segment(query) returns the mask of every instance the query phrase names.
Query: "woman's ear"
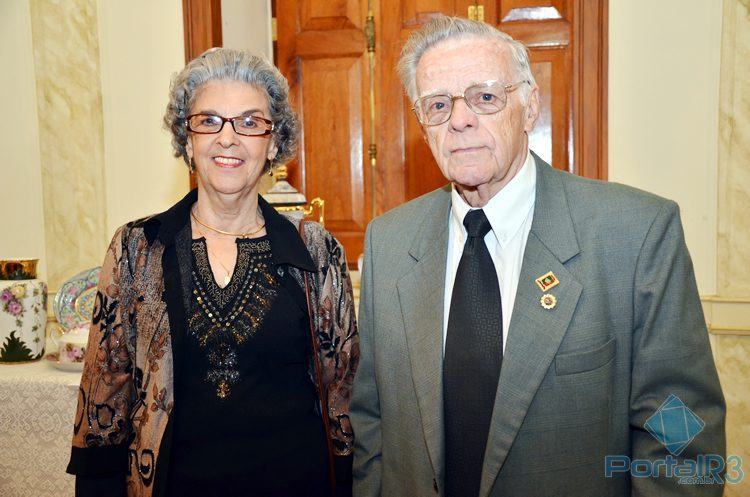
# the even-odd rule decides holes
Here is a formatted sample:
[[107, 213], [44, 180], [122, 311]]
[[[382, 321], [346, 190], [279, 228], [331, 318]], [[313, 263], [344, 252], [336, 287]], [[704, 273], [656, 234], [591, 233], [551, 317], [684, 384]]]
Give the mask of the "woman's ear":
[[188, 135], [187, 140], [187, 144], [186, 142], [185, 149], [190, 163], [191, 160], [192, 162], [193, 156], [193, 151], [192, 140], [191, 136]]
[[278, 146], [275, 139], [272, 139], [271, 143], [268, 150], [267, 157], [267, 158], [269, 162], [273, 162], [277, 155], [278, 151]]

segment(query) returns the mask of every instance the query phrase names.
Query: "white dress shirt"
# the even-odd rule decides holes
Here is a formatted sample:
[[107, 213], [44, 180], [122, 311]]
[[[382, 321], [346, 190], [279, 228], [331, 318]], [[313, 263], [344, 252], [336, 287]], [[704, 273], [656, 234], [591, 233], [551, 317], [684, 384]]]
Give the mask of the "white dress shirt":
[[[502, 302], [503, 340], [503, 352], [507, 342], [508, 332], [525, 249], [532, 222], [535, 202], [536, 184], [536, 171], [534, 157], [528, 151], [526, 161], [520, 170], [510, 182], [491, 198], [483, 208], [492, 228], [485, 236], [484, 240], [496, 269]], [[452, 293], [455, 277], [462, 254], [467, 235], [463, 222], [464, 217], [473, 208], [467, 204], [453, 185], [451, 195], [452, 199], [449, 220], [449, 234], [445, 286], [443, 330], [443, 350], [445, 346]]]

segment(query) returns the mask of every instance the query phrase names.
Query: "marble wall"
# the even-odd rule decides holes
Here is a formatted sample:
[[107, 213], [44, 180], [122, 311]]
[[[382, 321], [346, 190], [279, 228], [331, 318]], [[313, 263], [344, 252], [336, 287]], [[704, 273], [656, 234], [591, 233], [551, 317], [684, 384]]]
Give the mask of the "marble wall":
[[719, 157], [719, 186], [718, 259], [717, 292], [723, 295], [737, 297], [750, 297], [750, 248], [750, 150], [750, 0], [725, 0], [721, 67]]
[[95, 0], [31, 0], [30, 7], [37, 99], [38, 133], [41, 163], [48, 284], [54, 292], [64, 280], [83, 269], [98, 265], [106, 247], [106, 206], [104, 188], [102, 104], [97, 23], [97, 5]]
[[714, 355], [718, 370], [727, 407], [726, 426], [727, 456], [733, 455], [741, 457], [743, 462], [742, 469], [745, 474], [744, 479], [737, 484], [727, 484], [725, 488], [724, 497], [745, 497], [750, 495], [750, 431], [750, 395], [748, 395], [748, 374], [750, 374], [750, 337], [741, 335], [721, 334], [712, 334], [711, 339]]
[[750, 0], [724, 0], [719, 108], [717, 258], [717, 296], [705, 299], [706, 315], [712, 335], [712, 345], [727, 404], [727, 453], [742, 456], [745, 479], [737, 485], [727, 485], [724, 497], [737, 497], [750, 495], [750, 276], [750, 167]]

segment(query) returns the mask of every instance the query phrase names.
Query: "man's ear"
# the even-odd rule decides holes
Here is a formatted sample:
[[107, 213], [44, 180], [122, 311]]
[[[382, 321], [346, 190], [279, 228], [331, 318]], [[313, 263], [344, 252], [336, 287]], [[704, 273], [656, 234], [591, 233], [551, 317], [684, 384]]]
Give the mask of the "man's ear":
[[539, 116], [540, 106], [538, 85], [534, 85], [529, 95], [524, 117], [524, 130], [528, 133], [532, 131]]

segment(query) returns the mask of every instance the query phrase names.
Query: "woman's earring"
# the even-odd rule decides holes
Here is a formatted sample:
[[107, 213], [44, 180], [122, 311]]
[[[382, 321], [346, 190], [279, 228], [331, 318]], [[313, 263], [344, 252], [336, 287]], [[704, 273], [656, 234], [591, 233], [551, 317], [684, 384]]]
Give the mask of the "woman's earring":
[[193, 158], [190, 158], [189, 169], [190, 173], [192, 174], [194, 173], [196, 168], [195, 163]]
[[272, 177], [274, 174], [274, 165], [269, 160], [268, 171], [268, 175]]

